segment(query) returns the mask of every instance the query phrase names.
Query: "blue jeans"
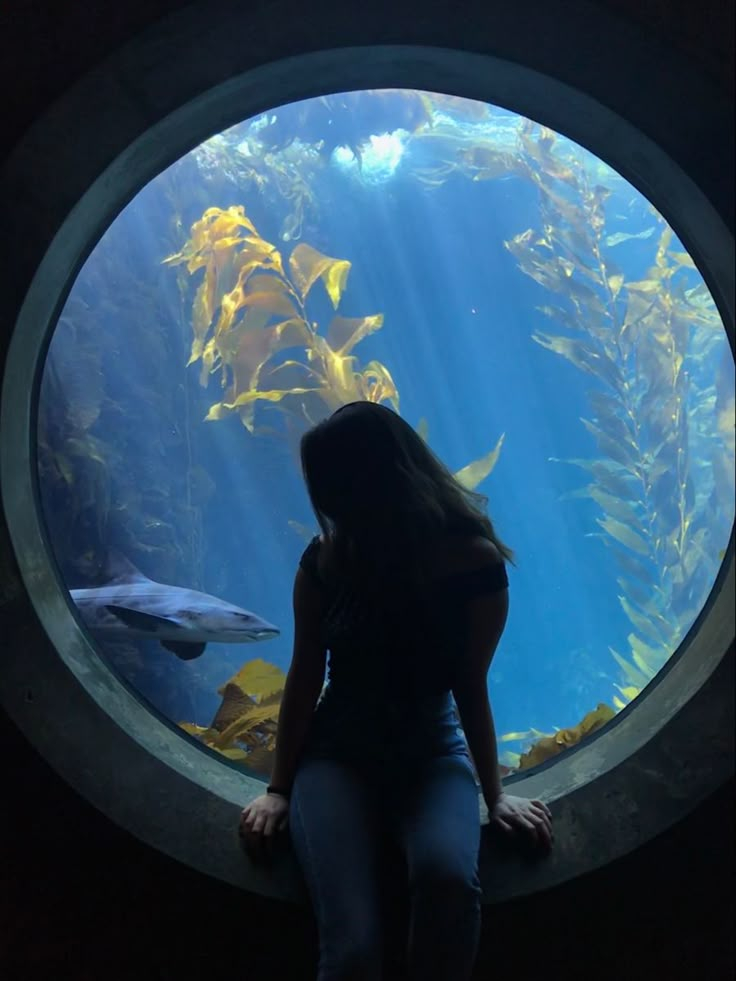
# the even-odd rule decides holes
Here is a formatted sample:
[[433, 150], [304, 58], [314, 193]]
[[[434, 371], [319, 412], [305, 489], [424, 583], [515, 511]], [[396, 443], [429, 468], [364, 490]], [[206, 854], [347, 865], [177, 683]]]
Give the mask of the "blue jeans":
[[397, 728], [382, 725], [378, 738], [375, 723], [368, 739], [359, 718], [330, 711], [317, 717], [293, 783], [289, 816], [290, 835], [311, 899], [317, 923], [320, 948], [318, 981], [379, 981], [383, 956], [380, 899], [381, 836], [388, 835], [403, 852], [407, 865], [410, 911], [407, 962], [411, 981], [469, 981], [479, 942], [482, 892], [478, 875], [480, 832], [478, 793], [467, 748], [448, 694], [432, 701], [424, 714], [410, 718], [408, 727], [397, 720]]

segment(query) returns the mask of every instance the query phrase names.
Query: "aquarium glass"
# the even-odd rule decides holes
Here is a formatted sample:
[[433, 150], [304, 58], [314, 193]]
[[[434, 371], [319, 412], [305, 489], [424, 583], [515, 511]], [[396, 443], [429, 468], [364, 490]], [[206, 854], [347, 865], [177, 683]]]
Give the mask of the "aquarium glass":
[[349, 400], [378, 400], [400, 412], [466, 486], [485, 494], [495, 529], [516, 555], [509, 568], [511, 612], [488, 679], [504, 772], [528, 769], [581, 742], [642, 694], [677, 650], [707, 601], [729, 541], [734, 515], [734, 364], [718, 309], [693, 261], [662, 215], [622, 177], [590, 152], [541, 125], [495, 106], [433, 93], [383, 89], [334, 95], [279, 107], [206, 140], [147, 184], [107, 229], [76, 277], [53, 334], [42, 378], [38, 420], [38, 477], [48, 539], [76, 610], [103, 659], [138, 696], [205, 750], [266, 777], [271, 768], [281, 694], [292, 651], [292, 584], [301, 553], [317, 530], [301, 478], [297, 445], [304, 430]]

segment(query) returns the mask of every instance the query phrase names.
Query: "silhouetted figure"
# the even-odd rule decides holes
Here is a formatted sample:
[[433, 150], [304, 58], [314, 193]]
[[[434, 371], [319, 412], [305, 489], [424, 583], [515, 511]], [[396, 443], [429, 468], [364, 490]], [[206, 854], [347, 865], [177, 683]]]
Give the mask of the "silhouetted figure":
[[[303, 552], [294, 585], [295, 638], [293, 656], [282, 701], [271, 786], [242, 812], [241, 829], [253, 858], [265, 855], [276, 831], [288, 826], [314, 907], [320, 939], [319, 981], [378, 981], [382, 973], [382, 945], [378, 874], [380, 833], [390, 834], [404, 852], [409, 876], [410, 924], [408, 943], [409, 977], [423, 981], [465, 981], [471, 977], [480, 933], [481, 891], [477, 867], [480, 832], [478, 794], [470, 753], [493, 824], [511, 835], [520, 833], [542, 848], [551, 846], [551, 820], [545, 804], [504, 794], [498, 769], [495, 732], [488, 698], [487, 671], [507, 619], [508, 589], [505, 561], [513, 558], [485, 513], [486, 498], [463, 488], [412, 428], [393, 411], [370, 401], [346, 405], [302, 436], [301, 455], [304, 478], [321, 532]], [[327, 651], [330, 655], [328, 685], [323, 689]]]

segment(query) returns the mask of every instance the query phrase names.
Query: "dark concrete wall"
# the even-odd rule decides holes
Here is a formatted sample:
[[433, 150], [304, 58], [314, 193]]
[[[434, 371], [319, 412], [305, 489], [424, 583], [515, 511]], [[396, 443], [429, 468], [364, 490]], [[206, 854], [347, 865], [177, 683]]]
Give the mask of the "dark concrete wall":
[[[0, 7], [0, 70], [4, 79], [0, 136], [0, 157], [59, 93], [138, 31], [185, 4], [180, 0], [121, 0], [117, 3], [91, 4], [75, 0], [9, 0]], [[733, 98], [734, 74], [733, 54], [734, 4], [731, 0], [706, 0], [696, 3], [685, 0], [605, 0], [594, 5], [608, 8], [629, 21], [638, 30], [692, 63], [693, 67], [715, 84], [724, 94]], [[383, 7], [383, 3], [349, 4], [345, 1], [344, 8], [356, 8], [355, 16], [365, 16], [365, 11]], [[315, 9], [329, 5], [322, 0], [302, 5], [305, 21], [315, 17]], [[435, 4], [434, 0], [413, 6], [418, 20], [425, 18]], [[269, 8], [269, 0], [251, 0], [253, 8]], [[549, 38], [550, 47], [560, 44], [560, 38]], [[626, 71], [625, 58], [622, 54], [622, 72]]]
[[[250, 897], [205, 878], [145, 848], [83, 802], [47, 768], [8, 721], [1, 719], [2, 777], [0, 804], [0, 975], [10, 981], [23, 978], [125, 979], [252, 978], [267, 976], [279, 981], [314, 978], [316, 953], [313, 923], [307, 911]], [[728, 785], [677, 827], [641, 851], [587, 879], [519, 903], [484, 908], [484, 934], [476, 978], [675, 978], [723, 979], [733, 977], [733, 785]], [[56, 96], [133, 33], [181, 5], [173, 0], [121, 0], [113, 4], [88, 4], [73, 0], [40, 3], [15, 0], [0, 12], [0, 73], [3, 111], [0, 132], [0, 158]], [[696, 4], [661, 0], [607, 0], [607, 7], [625, 17], [638, 34], [651, 41], [652, 58], [677, 58], [697, 92], [712, 86], [717, 98], [733, 101], [733, 2], [705, 0]], [[728, 154], [734, 133], [723, 131], [721, 144], [716, 139], [692, 152], [709, 157], [704, 167], [722, 189], [733, 184]], [[302, 17], [313, 44], [315, 10], [329, 7], [325, 0], [290, 7]], [[428, 23], [436, 3], [416, 4], [417, 17]], [[379, 4], [357, 6], [366, 20], [384, 8]], [[263, 0], [250, 0], [261, 16], [272, 4]], [[3, 247], [22, 247], [22, 242], [3, 242]], [[404, 910], [398, 901], [398, 928]], [[565, 41], [550, 36], [550, 46]], [[622, 51], [621, 72], [628, 70]]]

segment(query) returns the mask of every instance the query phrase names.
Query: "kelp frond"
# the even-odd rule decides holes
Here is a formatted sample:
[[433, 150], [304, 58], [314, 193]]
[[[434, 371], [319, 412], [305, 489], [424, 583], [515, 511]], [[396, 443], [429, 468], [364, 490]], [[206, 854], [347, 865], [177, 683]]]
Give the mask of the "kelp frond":
[[529, 749], [520, 755], [518, 769], [523, 770], [536, 766], [578, 744], [586, 737], [599, 729], [616, 716], [616, 712], [606, 703], [599, 703], [595, 709], [585, 715], [583, 719], [576, 725], [569, 728], [561, 729], [551, 736], [544, 736], [533, 743]]
[[280, 668], [258, 657], [247, 662], [217, 691], [223, 699], [209, 727], [204, 727], [185, 722], [179, 722], [180, 728], [208, 747], [236, 762], [241, 762], [256, 773], [269, 774], [272, 766], [279, 712], [286, 676]]
[[[307, 301], [314, 286], [320, 279], [335, 311], [339, 306], [348, 281], [351, 262], [326, 256], [306, 243], [299, 243], [288, 258], [287, 272], [279, 249], [261, 237], [241, 205], [225, 209], [209, 208], [192, 227], [191, 236], [181, 251], [162, 260], [169, 265], [184, 263], [190, 275], [204, 269], [205, 275], [194, 296], [192, 308], [193, 341], [189, 364], [202, 360], [201, 384], [207, 385], [211, 374], [220, 371], [225, 398], [212, 405], [205, 419], [217, 421], [236, 411], [246, 428], [254, 432], [256, 405], [271, 404], [300, 421], [318, 418], [346, 403], [354, 400], [389, 401], [398, 409], [398, 392], [386, 366], [374, 360], [361, 369], [352, 348], [384, 324], [381, 313], [361, 318], [333, 317], [323, 334], [307, 314]], [[278, 362], [276, 357], [289, 348], [295, 350], [291, 360]]]
[[[592, 414], [581, 422], [597, 443], [601, 456], [595, 460], [568, 460], [586, 470], [594, 480], [573, 495], [592, 499], [603, 512], [596, 522], [621, 572], [619, 602], [634, 631], [628, 636], [629, 657], [612, 652], [628, 683], [621, 691], [628, 699], [645, 687], [675, 649], [699, 611], [717, 567], [715, 549], [707, 549], [710, 536], [709, 516], [723, 505], [717, 483], [707, 472], [719, 469], [711, 389], [698, 380], [698, 366], [715, 345], [726, 342], [716, 307], [702, 283], [693, 284], [691, 256], [672, 247], [672, 231], [655, 211], [655, 225], [637, 234], [606, 234], [605, 205], [610, 190], [592, 183], [583, 165], [570, 159], [561, 163], [551, 131], [525, 123], [520, 134], [520, 149], [539, 192], [540, 223], [504, 243], [524, 273], [558, 297], [558, 304], [545, 303], [537, 309], [570, 333], [558, 335], [537, 330], [533, 340], [597, 380], [599, 387], [588, 393]], [[629, 279], [616, 265], [609, 251], [630, 238], [654, 241], [653, 263], [642, 277]], [[713, 485], [710, 511], [697, 489]], [[719, 389], [728, 392], [727, 379]], [[616, 696], [617, 709], [625, 704]]]

